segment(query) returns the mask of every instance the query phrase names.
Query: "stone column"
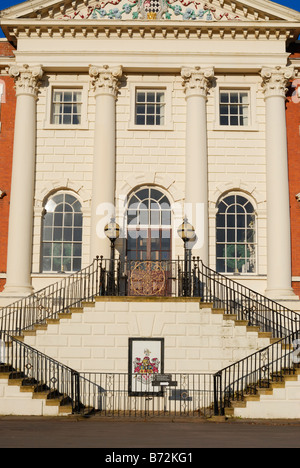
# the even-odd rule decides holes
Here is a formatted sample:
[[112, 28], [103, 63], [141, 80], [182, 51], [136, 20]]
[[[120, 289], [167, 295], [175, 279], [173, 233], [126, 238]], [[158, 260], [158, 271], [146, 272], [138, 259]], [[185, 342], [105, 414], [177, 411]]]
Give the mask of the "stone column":
[[91, 259], [102, 255], [106, 258], [110, 258], [110, 241], [105, 237], [104, 228], [106, 224], [114, 214], [115, 199], [116, 145], [116, 102], [118, 91], [119, 80], [122, 75], [122, 67], [117, 67], [111, 68], [107, 66], [102, 67], [90, 67], [90, 73], [96, 101], [95, 131], [94, 138], [93, 184], [92, 195], [92, 206], [90, 252]]
[[193, 246], [193, 255], [199, 256], [206, 265], [208, 265], [209, 256], [208, 239], [208, 165], [207, 142], [207, 112], [206, 108], [207, 96], [214, 74], [213, 68], [203, 69], [199, 67], [193, 68], [183, 68], [181, 74], [184, 82], [187, 106], [186, 139], [186, 157], [185, 214], [189, 221], [195, 227], [197, 238]]
[[292, 287], [291, 266], [291, 237], [289, 191], [288, 162], [286, 120], [285, 106], [287, 86], [290, 80], [294, 78], [295, 72], [293, 68], [275, 67], [277, 68], [263, 68], [261, 72], [266, 105], [266, 148], [267, 170], [267, 254], [268, 258], [267, 267], [267, 289], [266, 293], [269, 297], [277, 299], [294, 296]]
[[33, 209], [35, 173], [36, 139], [36, 104], [39, 86], [43, 74], [42, 67], [30, 67], [26, 65], [10, 67], [10, 75], [15, 78], [17, 99], [16, 108], [14, 142], [10, 210], [8, 244], [7, 273], [7, 280], [4, 292], [4, 296], [25, 296], [32, 292], [31, 272], [32, 260]]

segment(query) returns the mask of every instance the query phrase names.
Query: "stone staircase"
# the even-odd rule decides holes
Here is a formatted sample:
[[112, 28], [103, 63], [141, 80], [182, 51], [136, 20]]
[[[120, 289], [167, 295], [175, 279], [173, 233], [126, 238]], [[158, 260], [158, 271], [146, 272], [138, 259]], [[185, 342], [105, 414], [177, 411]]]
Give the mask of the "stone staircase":
[[[196, 265], [193, 274], [198, 291], [202, 291], [204, 298], [194, 297], [153, 297], [107, 296], [101, 284], [103, 273], [102, 260], [96, 259], [90, 267], [58, 284], [45, 289], [5, 309], [0, 318], [2, 330], [10, 336], [9, 340], [23, 346], [27, 353], [37, 353], [74, 373], [128, 373], [128, 337], [164, 338], [165, 362], [165, 372], [187, 374], [204, 373], [212, 375], [220, 373], [222, 369], [240, 362], [252, 355], [276, 345], [281, 335], [285, 336], [290, 329], [299, 330], [299, 315], [288, 309], [201, 265]], [[1, 397], [0, 414], [12, 414], [16, 411], [21, 411], [19, 403], [14, 405], [13, 400], [23, 401], [22, 414], [59, 415], [71, 414], [75, 402], [70, 399], [70, 391], [56, 391], [56, 385], [47, 384], [41, 379], [34, 380], [28, 368], [21, 369], [8, 360], [6, 366], [0, 367], [0, 393]], [[252, 417], [256, 414], [264, 415], [264, 411], [254, 410], [267, 401], [278, 401], [277, 391], [284, 390], [286, 399], [292, 401], [291, 396], [295, 394], [289, 387], [299, 385], [298, 369], [292, 376], [288, 375], [278, 383], [273, 381], [267, 388], [260, 388], [248, 395], [244, 390], [243, 401], [232, 401], [230, 408], [226, 408], [226, 416]], [[32, 310], [32, 320], [27, 317]]]
[[29, 378], [25, 374], [18, 372], [10, 366], [0, 365], [0, 415], [37, 416], [63, 416], [72, 414], [72, 406], [68, 395], [63, 395], [45, 385], [41, 385], [33, 379]]
[[243, 400], [231, 402], [230, 408], [226, 408], [225, 413], [225, 417], [231, 417], [249, 419], [291, 419], [300, 418], [300, 366], [295, 371], [292, 369], [285, 369], [278, 376], [278, 381], [274, 381], [264, 388], [259, 388], [254, 396], [251, 394], [244, 396]]

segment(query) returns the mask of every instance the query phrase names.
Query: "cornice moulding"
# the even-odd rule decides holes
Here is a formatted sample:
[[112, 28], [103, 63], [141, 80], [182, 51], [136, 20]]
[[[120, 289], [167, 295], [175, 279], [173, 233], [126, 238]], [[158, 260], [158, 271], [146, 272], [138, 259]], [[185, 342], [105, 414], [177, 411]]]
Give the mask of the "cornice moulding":
[[27, 20], [2, 20], [0, 24], [8, 39], [15, 40], [21, 37], [30, 37], [33, 35], [39, 37], [74, 37], [78, 36], [85, 37], [105, 37], [109, 38], [112, 35], [118, 37], [126, 36], [131, 37], [148, 38], [165, 37], [185, 38], [206, 36], [210, 38], [217, 36], [223, 39], [227, 37], [234, 39], [239, 36], [246, 39], [250, 36], [259, 39], [262, 35], [268, 39], [296, 39], [300, 33], [300, 22], [272, 21], [262, 21], [260, 22], [250, 21], [205, 22], [197, 21], [190, 22], [162, 21], [94, 21], [90, 20], [86, 21], [56, 21], [58, 20], [45, 21]]

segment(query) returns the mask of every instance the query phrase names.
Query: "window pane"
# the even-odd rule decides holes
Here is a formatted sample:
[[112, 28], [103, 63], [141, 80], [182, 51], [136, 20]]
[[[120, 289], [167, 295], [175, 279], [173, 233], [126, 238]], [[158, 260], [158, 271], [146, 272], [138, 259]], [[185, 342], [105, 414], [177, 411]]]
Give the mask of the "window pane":
[[143, 92], [138, 92], [137, 95], [137, 102], [141, 103], [139, 102], [141, 102], [145, 103], [146, 99], [145, 97], [145, 93]]
[[82, 253], [82, 245], [80, 244], [74, 244], [73, 247], [73, 253], [74, 257], [81, 257]]
[[[228, 273], [255, 273], [256, 267], [255, 225], [255, 215], [253, 206], [245, 197], [238, 195], [231, 195], [226, 197], [220, 202], [218, 213], [216, 217], [216, 263], [218, 271]], [[247, 229], [246, 223], [250, 224]], [[223, 215], [225, 209], [226, 216]]]
[[223, 103], [228, 103], [229, 101], [229, 93], [224, 93], [222, 92], [220, 96], [220, 102]]
[[44, 243], [43, 246], [43, 255], [49, 257], [52, 255], [52, 244], [50, 243]]
[[[73, 249], [77, 260], [76, 266], [81, 265], [82, 242], [82, 221], [81, 204], [74, 196], [67, 194], [61, 194], [53, 196], [47, 203], [45, 209], [51, 209], [55, 213], [47, 213], [44, 218], [42, 246], [42, 265], [43, 271], [51, 271], [56, 272], [61, 271], [63, 262], [65, 271], [72, 271], [73, 265]], [[68, 261], [63, 261], [64, 257], [68, 257]], [[78, 211], [74, 217], [73, 210]], [[77, 244], [73, 244], [73, 236]]]
[[248, 104], [249, 102], [249, 94], [246, 92], [241, 92], [240, 95], [240, 102], [243, 104]]
[[155, 93], [153, 92], [148, 92], [147, 95], [147, 102], [155, 102]]
[[137, 115], [136, 118], [136, 124], [139, 125], [145, 125], [145, 116], [139, 115]]
[[147, 119], [146, 121], [147, 125], [154, 125], [155, 123], [155, 118], [153, 114], [153, 116], [151, 115], [147, 115]]
[[71, 270], [76, 271], [80, 271], [81, 269], [81, 258], [74, 258], [73, 261], [73, 269]]
[[46, 258], [44, 257], [43, 259], [42, 268], [44, 272], [48, 272], [51, 271], [51, 258]]
[[220, 125], [223, 125], [228, 126], [229, 124], [229, 119], [226, 115], [226, 118], [225, 116], [221, 116], [220, 119]]
[[53, 232], [53, 240], [56, 241], [62, 241], [62, 229], [60, 228], [55, 228]]
[[63, 256], [66, 257], [71, 257], [72, 255], [72, 244], [70, 243], [65, 243], [63, 246]]
[[234, 92], [233, 91], [230, 95], [230, 103], [238, 103], [239, 101], [239, 94]]
[[53, 270], [54, 272], [58, 272], [62, 270], [61, 269], [62, 263], [61, 258], [55, 258], [57, 257], [53, 258]]
[[60, 257], [62, 254], [62, 243], [54, 243], [53, 246], [53, 256], [58, 257]]

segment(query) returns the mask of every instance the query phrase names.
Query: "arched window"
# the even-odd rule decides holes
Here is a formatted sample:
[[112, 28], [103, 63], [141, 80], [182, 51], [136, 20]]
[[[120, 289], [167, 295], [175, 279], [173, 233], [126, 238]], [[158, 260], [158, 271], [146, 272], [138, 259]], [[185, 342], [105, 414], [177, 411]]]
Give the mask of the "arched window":
[[81, 203], [74, 196], [67, 193], [60, 193], [51, 197], [46, 204], [43, 222], [42, 241], [42, 272], [74, 272], [81, 270], [82, 248], [82, 223], [83, 223]]
[[216, 223], [216, 267], [218, 272], [223, 273], [256, 273], [256, 217], [254, 208], [252, 204], [248, 199], [241, 195], [233, 194], [225, 197], [219, 202]]
[[129, 200], [127, 212], [127, 224], [128, 228], [127, 237], [127, 256], [129, 260], [170, 260], [171, 256], [171, 206], [169, 200], [165, 194], [158, 189], [153, 187], [144, 187], [132, 194]]

